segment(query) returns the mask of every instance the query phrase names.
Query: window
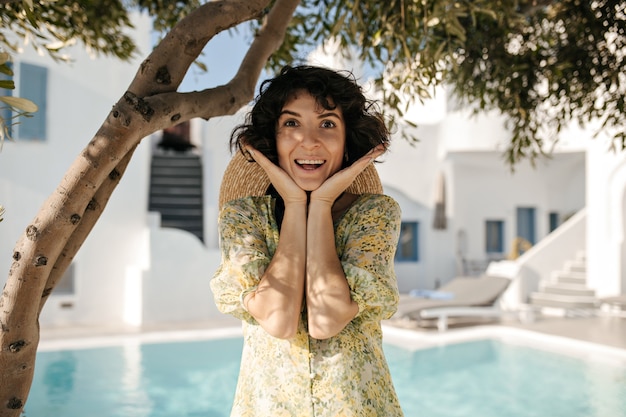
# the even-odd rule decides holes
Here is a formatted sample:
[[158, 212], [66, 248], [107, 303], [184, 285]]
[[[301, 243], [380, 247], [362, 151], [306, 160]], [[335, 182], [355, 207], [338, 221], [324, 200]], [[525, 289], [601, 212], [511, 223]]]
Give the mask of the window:
[[19, 96], [33, 101], [38, 107], [38, 111], [30, 117], [22, 117], [18, 126], [18, 135], [19, 139], [28, 140], [37, 140], [41, 141], [46, 139], [46, 131], [47, 125], [46, 121], [47, 109], [47, 84], [48, 72], [47, 68], [35, 65], [25, 63], [21, 63], [20, 67]]
[[559, 213], [555, 212], [550, 212], [549, 215], [549, 232], [551, 232], [555, 230], [560, 224], [560, 218]]
[[417, 262], [419, 259], [418, 252], [418, 238], [419, 222], [402, 222], [401, 225], [399, 240], [395, 258], [396, 261], [403, 262]]
[[485, 223], [485, 251], [488, 253], [504, 253], [504, 221], [500, 220], [487, 220]]
[[530, 245], [534, 245], [536, 242], [536, 235], [535, 226], [536, 212], [535, 208], [531, 207], [518, 207], [516, 213], [517, 211], [517, 237], [521, 238], [528, 242]]

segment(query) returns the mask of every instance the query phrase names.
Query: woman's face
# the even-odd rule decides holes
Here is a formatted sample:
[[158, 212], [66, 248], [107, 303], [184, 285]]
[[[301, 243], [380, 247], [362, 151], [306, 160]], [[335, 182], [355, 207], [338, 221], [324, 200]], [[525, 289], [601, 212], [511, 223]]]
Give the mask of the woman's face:
[[276, 140], [279, 166], [290, 175], [299, 187], [306, 191], [312, 191], [320, 187], [325, 180], [341, 169], [345, 150], [345, 126], [342, 112], [340, 108], [329, 110], [318, 104], [314, 97], [305, 91], [298, 91], [286, 102], [278, 119]]

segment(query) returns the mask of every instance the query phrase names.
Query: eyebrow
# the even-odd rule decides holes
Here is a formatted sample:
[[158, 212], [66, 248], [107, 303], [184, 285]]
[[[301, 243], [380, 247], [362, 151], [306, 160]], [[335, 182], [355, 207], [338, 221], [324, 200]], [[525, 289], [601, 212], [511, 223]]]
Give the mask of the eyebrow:
[[341, 118], [338, 113], [334, 112], [329, 112], [318, 115], [320, 116], [317, 117], [320, 118], [334, 117], [341, 120]]
[[[325, 112], [327, 113], [322, 113], [318, 115], [319, 120], [320, 118], [334, 117], [340, 120], [341, 120], [341, 118], [338, 113], [334, 112]], [[280, 114], [281, 117], [284, 114], [292, 115], [293, 116], [300, 117], [302, 116], [298, 113], [290, 110], [282, 110]]]

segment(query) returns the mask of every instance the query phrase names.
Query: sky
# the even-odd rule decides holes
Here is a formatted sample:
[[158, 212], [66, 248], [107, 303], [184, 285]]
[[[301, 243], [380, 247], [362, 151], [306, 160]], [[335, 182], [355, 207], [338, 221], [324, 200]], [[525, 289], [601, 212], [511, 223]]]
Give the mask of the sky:
[[192, 65], [182, 83], [179, 91], [188, 91], [199, 90], [212, 87], [226, 83], [233, 77], [248, 47], [250, 35], [243, 29], [239, 29], [239, 34], [233, 31], [227, 32], [221, 32], [212, 39], [208, 43], [204, 50], [204, 55], [200, 57], [200, 61], [204, 62], [208, 68], [208, 72], [204, 72], [199, 67]]

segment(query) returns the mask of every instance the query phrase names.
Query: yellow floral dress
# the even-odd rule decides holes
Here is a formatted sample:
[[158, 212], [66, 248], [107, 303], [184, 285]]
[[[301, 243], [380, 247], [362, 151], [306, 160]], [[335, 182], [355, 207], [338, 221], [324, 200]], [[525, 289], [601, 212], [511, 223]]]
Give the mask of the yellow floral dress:
[[382, 347], [381, 320], [391, 317], [396, 310], [399, 298], [393, 262], [400, 226], [400, 208], [392, 198], [383, 195], [365, 194], [360, 196], [335, 224], [336, 247], [351, 290], [352, 297], [359, 305], [358, 315], [337, 335], [325, 340], [312, 339], [307, 332], [304, 310], [295, 338], [285, 340], [271, 337], [241, 305], [242, 296], [255, 289], [278, 246], [279, 233], [273, 210], [275, 200], [270, 196], [242, 198], [226, 204], [219, 215], [220, 242], [222, 253], [222, 263], [211, 281], [211, 287], [219, 310], [243, 320], [244, 343], [239, 377], [231, 416], [304, 417], [382, 417], [397, 417], [403, 415], [392, 382]]

